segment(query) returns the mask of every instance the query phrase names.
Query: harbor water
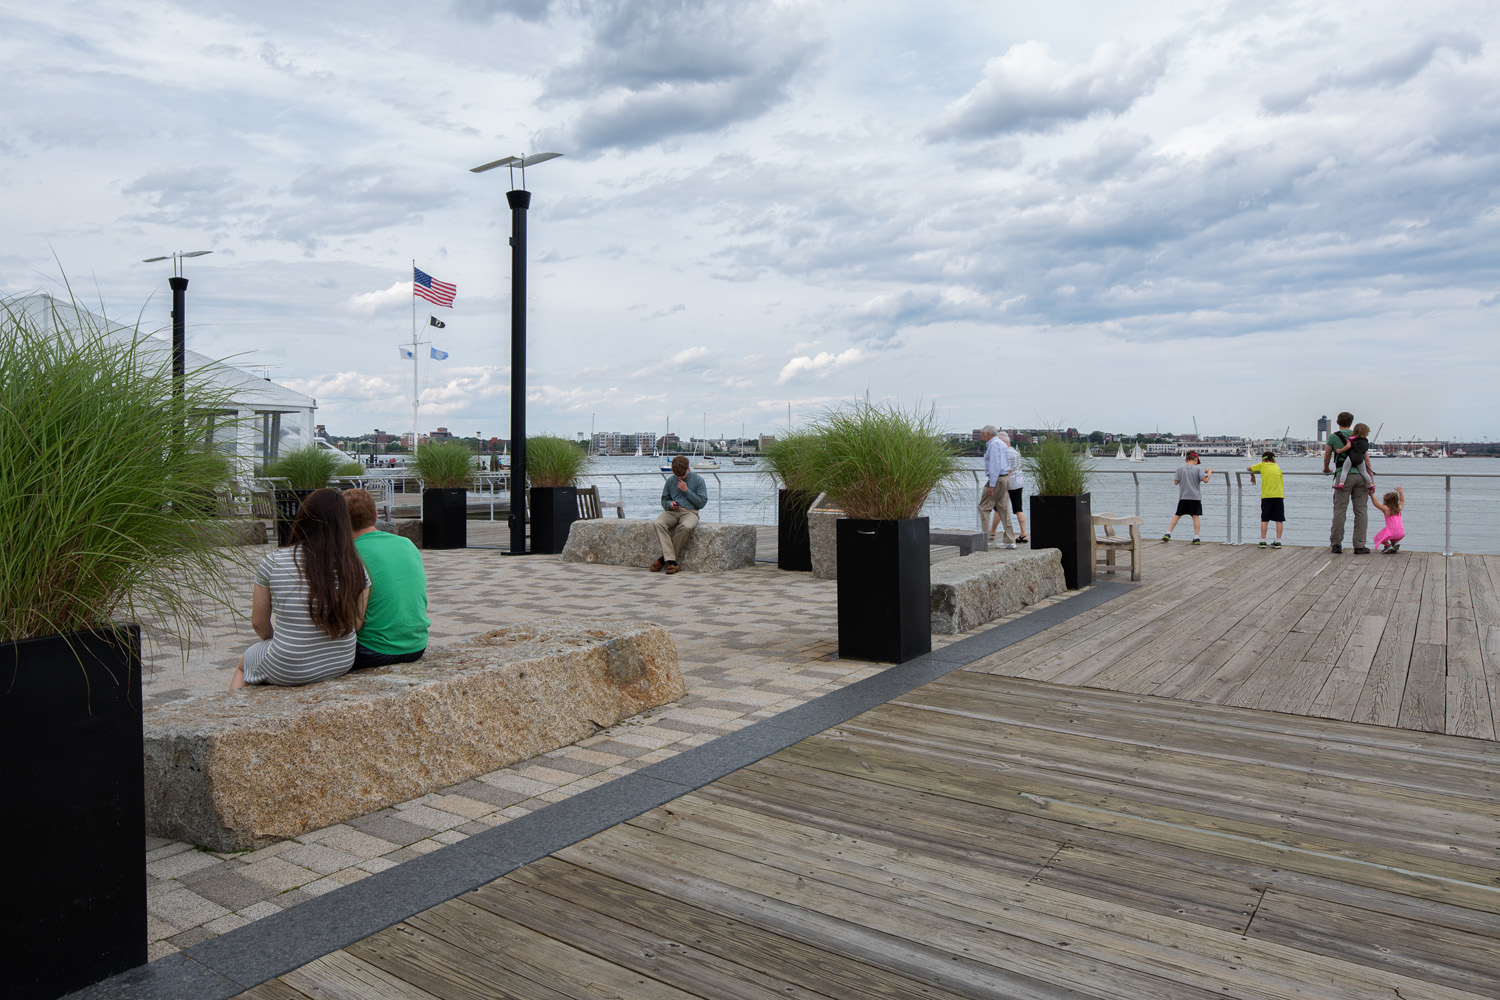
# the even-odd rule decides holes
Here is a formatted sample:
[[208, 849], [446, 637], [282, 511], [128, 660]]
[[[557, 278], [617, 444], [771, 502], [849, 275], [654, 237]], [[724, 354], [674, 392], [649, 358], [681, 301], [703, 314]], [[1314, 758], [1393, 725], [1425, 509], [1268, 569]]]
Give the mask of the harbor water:
[[[1500, 555], [1500, 458], [1429, 459], [1384, 457], [1373, 459], [1378, 495], [1400, 484], [1406, 492], [1403, 549]], [[1145, 538], [1160, 539], [1177, 504], [1173, 475], [1183, 459], [1170, 455], [1135, 463], [1102, 458], [1090, 462], [1097, 473], [1091, 486], [1092, 511], [1143, 516]], [[1246, 469], [1254, 460], [1238, 457], [1207, 456], [1202, 463], [1215, 473], [1204, 489], [1203, 538], [1207, 541], [1258, 542], [1260, 483], [1251, 484]], [[1321, 456], [1284, 456], [1278, 461], [1285, 474], [1286, 520], [1283, 541], [1293, 545], [1327, 545], [1332, 511], [1333, 477], [1321, 475]], [[725, 458], [717, 471], [701, 471], [711, 494], [703, 518], [732, 523], [774, 524], [776, 519], [775, 482], [757, 466], [734, 466]], [[624, 501], [628, 518], [651, 517], [658, 508], [663, 478], [660, 458], [626, 456], [598, 458], [584, 483], [599, 486], [602, 499]], [[923, 511], [935, 527], [972, 529], [978, 525], [976, 508], [983, 476], [981, 459], [964, 458], [964, 472], [949, 495], [932, 497]], [[1383, 516], [1371, 506], [1367, 545], [1384, 522]], [[1191, 524], [1185, 520], [1174, 533], [1174, 539], [1191, 538]], [[1346, 551], [1352, 547], [1352, 513], [1345, 540]]]

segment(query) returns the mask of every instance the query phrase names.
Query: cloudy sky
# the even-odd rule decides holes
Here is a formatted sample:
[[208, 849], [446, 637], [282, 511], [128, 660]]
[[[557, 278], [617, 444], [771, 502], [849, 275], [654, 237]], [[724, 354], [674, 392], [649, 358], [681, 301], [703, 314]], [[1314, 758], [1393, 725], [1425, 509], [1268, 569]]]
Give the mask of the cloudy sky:
[[412, 373], [395, 346], [411, 336], [410, 262], [459, 288], [453, 310], [419, 307], [448, 323], [431, 337], [450, 359], [422, 364], [422, 427], [505, 435], [509, 424], [509, 221], [504, 170], [474, 176], [467, 168], [513, 153], [555, 150], [567, 155], [530, 171], [529, 429], [656, 430], [767, 433], [859, 395], [930, 407], [956, 431], [984, 424], [1191, 431], [1275, 435], [1346, 407], [1385, 425], [1385, 436], [1500, 437], [1495, 327], [1500, 320], [1500, 8], [1493, 0], [1001, 3], [960, 0], [436, 0], [422, 6], [384, 2], [0, 2], [0, 208], [0, 294], [58, 289], [63, 272], [82, 298], [157, 329], [168, 326], [170, 267], [138, 260], [173, 250], [214, 250], [187, 264], [189, 345], [313, 394], [332, 433], [409, 428]]

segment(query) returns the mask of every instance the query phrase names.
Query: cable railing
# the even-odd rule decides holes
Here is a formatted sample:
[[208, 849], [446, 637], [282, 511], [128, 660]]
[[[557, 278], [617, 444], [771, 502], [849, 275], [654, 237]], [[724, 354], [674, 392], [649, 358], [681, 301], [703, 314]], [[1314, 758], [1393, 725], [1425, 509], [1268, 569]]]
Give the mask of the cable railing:
[[[1455, 531], [1467, 552], [1500, 552], [1495, 523], [1500, 514], [1500, 473], [1404, 472], [1376, 475], [1377, 490], [1398, 482], [1407, 490], [1406, 525], [1409, 546], [1437, 548], [1434, 526], [1439, 507], [1442, 513], [1441, 553], [1453, 555]], [[1171, 483], [1175, 469], [1094, 468], [1094, 510], [1109, 511], [1166, 519], [1178, 493]], [[699, 470], [698, 474], [710, 481], [712, 517], [722, 523], [727, 515], [742, 523], [774, 523], [777, 485], [765, 469]], [[1204, 486], [1205, 528], [1222, 512], [1225, 544], [1245, 544], [1246, 507], [1253, 531], [1258, 522], [1259, 484], [1250, 484], [1248, 471], [1216, 470], [1212, 481]], [[654, 516], [665, 474], [654, 470], [591, 472], [580, 478], [584, 484], [597, 486], [643, 516]], [[1282, 468], [1290, 512], [1295, 509], [1299, 535], [1310, 523], [1325, 524], [1330, 511], [1322, 486], [1332, 478], [1321, 473]], [[986, 530], [977, 506], [985, 479], [983, 469], [963, 469], [969, 481], [964, 488], [930, 500], [923, 514], [955, 525], [969, 521], [979, 530]], [[488, 503], [490, 518], [509, 510], [509, 471], [475, 473], [470, 490]], [[398, 469], [349, 481], [420, 497], [422, 481]], [[1454, 504], [1455, 487], [1461, 497], [1458, 511]], [[1372, 505], [1368, 513], [1381, 517]]]

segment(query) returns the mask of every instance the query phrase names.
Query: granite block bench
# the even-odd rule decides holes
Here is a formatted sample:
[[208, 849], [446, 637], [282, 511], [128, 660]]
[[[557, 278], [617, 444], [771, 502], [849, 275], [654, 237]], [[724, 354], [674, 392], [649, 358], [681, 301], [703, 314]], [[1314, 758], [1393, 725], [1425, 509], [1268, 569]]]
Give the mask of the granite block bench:
[[953, 546], [958, 548], [960, 557], [968, 556], [976, 552], [989, 552], [987, 532], [980, 530], [946, 529], [932, 528], [929, 532], [929, 544], [935, 546]]
[[675, 646], [666, 628], [649, 622], [596, 619], [539, 620], [497, 629], [471, 639], [432, 649], [418, 662], [361, 671], [297, 688], [258, 687], [199, 696], [150, 708], [143, 713], [147, 833], [224, 851], [252, 848], [352, 819], [570, 744], [646, 710], [680, 699], [686, 693]]
[[[661, 554], [654, 519], [598, 519], [573, 521], [561, 558], [565, 562], [593, 563], [648, 568]], [[712, 523], [700, 520], [677, 558], [681, 571], [717, 574], [754, 565], [756, 550], [756, 528], [752, 525]]]
[[956, 634], [1019, 611], [1026, 606], [1066, 590], [1060, 550], [1053, 548], [1036, 549], [1022, 548], [1014, 550], [985, 551], [935, 564], [931, 568], [931, 632], [938, 634]]

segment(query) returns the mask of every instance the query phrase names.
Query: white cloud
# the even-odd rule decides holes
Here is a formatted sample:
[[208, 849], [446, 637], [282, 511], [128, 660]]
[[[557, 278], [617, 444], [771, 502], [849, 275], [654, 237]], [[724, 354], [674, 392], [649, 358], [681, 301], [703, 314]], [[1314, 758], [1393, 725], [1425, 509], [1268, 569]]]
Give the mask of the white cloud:
[[1047, 43], [1033, 40], [1018, 44], [986, 63], [981, 80], [970, 92], [949, 106], [928, 132], [933, 140], [988, 138], [1015, 132], [1048, 133], [1095, 115], [1118, 116], [1154, 89], [1166, 68], [1167, 50], [1162, 44], [1140, 52], [1112, 41], [1097, 47], [1088, 65], [1072, 67], [1053, 57]]
[[857, 348], [850, 348], [836, 355], [830, 352], [821, 352], [815, 356], [800, 356], [792, 358], [780, 371], [776, 384], [781, 385], [803, 377], [822, 378], [847, 367], [863, 359], [866, 355]]
[[399, 281], [384, 289], [372, 292], [360, 293], [350, 297], [344, 304], [347, 309], [365, 315], [371, 315], [384, 308], [398, 304], [405, 304], [412, 296], [412, 281]]

